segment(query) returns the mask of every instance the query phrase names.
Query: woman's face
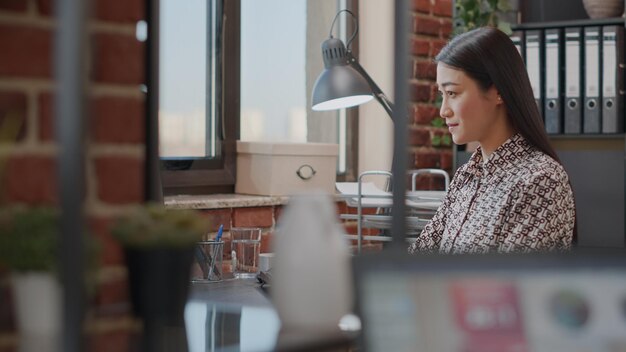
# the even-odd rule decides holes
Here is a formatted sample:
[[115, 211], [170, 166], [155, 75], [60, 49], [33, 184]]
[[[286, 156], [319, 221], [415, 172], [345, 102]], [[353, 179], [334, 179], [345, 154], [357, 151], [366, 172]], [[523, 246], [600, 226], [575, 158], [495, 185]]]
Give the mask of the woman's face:
[[438, 89], [443, 98], [440, 115], [445, 121], [452, 136], [454, 143], [461, 144], [477, 141], [482, 144], [488, 140], [490, 136], [497, 134], [494, 130], [500, 127], [503, 121], [500, 121], [502, 114], [498, 112], [498, 106], [503, 104], [494, 86], [485, 91], [481, 90], [476, 82], [463, 71], [439, 62], [437, 68], [437, 81]]

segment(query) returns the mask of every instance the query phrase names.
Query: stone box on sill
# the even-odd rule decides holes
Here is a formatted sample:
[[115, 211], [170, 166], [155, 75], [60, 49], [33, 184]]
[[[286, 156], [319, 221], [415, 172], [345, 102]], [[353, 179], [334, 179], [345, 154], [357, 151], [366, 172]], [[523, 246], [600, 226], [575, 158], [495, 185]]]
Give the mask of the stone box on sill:
[[282, 196], [296, 194], [303, 191], [317, 189], [325, 191], [331, 194], [335, 193], [336, 166], [339, 149], [338, 144], [316, 143], [289, 143], [251, 142], [237, 141], [237, 173], [235, 189], [235, 193], [274, 196]]

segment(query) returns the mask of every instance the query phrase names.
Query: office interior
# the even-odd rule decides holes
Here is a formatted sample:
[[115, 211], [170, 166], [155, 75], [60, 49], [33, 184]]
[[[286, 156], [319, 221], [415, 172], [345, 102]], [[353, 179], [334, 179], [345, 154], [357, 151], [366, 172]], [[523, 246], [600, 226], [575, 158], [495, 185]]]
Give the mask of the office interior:
[[[578, 214], [578, 245], [572, 253], [475, 257], [405, 256], [402, 246], [417, 235], [398, 213], [405, 213], [402, 188], [442, 191], [446, 188], [440, 176], [397, 179], [388, 228], [362, 227], [356, 206], [332, 194], [333, 222], [340, 222], [342, 244], [330, 249], [313, 240], [307, 250], [292, 240], [294, 264], [303, 274], [283, 271], [290, 281], [272, 281], [264, 289], [256, 278], [191, 283], [193, 273], [180, 276], [186, 284], [182, 310], [174, 321], [161, 321], [156, 308], [143, 317], [134, 311], [127, 252], [111, 233], [117, 219], [148, 203], [162, 204], [169, 210], [194, 209], [209, 221], [203, 240], [224, 236], [222, 273], [232, 273], [231, 228], [261, 227], [260, 253], [272, 253], [278, 246], [278, 228], [303, 214], [290, 208], [291, 195], [237, 194], [238, 142], [340, 144], [332, 182], [358, 183], [360, 173], [375, 170], [403, 172], [422, 169], [442, 169], [450, 176], [470, 156], [472, 148], [454, 145], [438, 114], [433, 57], [453, 35], [456, 0], [250, 0], [196, 1], [184, 5], [172, 0], [82, 1], [5, 0], [0, 3], [0, 72], [0, 169], [2, 206], [41, 206], [61, 210], [57, 272], [66, 278], [58, 298], [63, 303], [53, 323], [54, 334], [30, 334], [20, 330], [12, 267], [0, 264], [0, 351], [140, 351], [398, 350], [419, 351], [458, 350], [567, 350], [626, 351], [626, 316], [625, 257], [620, 253], [624, 246], [625, 163], [623, 90], [624, 16], [591, 20], [582, 1], [511, 0], [504, 18], [512, 24], [512, 34], [526, 60], [534, 44], [538, 45], [539, 108], [559, 122], [549, 135], [571, 178]], [[339, 111], [315, 112], [310, 108], [314, 82], [324, 67], [320, 47], [331, 31], [345, 42], [359, 26], [350, 49], [379, 87], [407, 113], [394, 121], [377, 101]], [[580, 57], [578, 74], [583, 82], [595, 59], [598, 82], [614, 82], [613, 96], [601, 91], [592, 96], [580, 85], [576, 97], [582, 110], [589, 98], [597, 98], [596, 126], [586, 127], [583, 113], [574, 130], [568, 130], [568, 98], [564, 76], [558, 78], [557, 114], [548, 82], [549, 33], [560, 34], [559, 75], [567, 75], [566, 34], [575, 31], [584, 47], [586, 33], [606, 34], [615, 29], [615, 41], [599, 36], [597, 58]], [[81, 238], [85, 234], [98, 241], [97, 270], [82, 276], [92, 253]], [[154, 289], [153, 296], [164, 296], [168, 306], [177, 306], [167, 289]], [[316, 255], [346, 245], [346, 251], [334, 258]], [[317, 213], [313, 222], [305, 214], [301, 223], [311, 223], [311, 230], [325, 219]], [[298, 97], [296, 110], [282, 101], [292, 93]], [[175, 144], [199, 139], [203, 143], [179, 150]], [[385, 189], [388, 177], [373, 177], [375, 188]], [[613, 129], [603, 130], [602, 116], [613, 116]], [[615, 114], [600, 109], [614, 96]], [[267, 115], [286, 115], [277, 125], [270, 125]], [[161, 277], [174, 266], [158, 261]], [[353, 11], [356, 21], [344, 13], [333, 23], [339, 9]], [[286, 184], [279, 174], [256, 174]], [[611, 75], [602, 75], [608, 65], [615, 69]], [[401, 53], [407, 66], [398, 70]], [[206, 25], [212, 15], [218, 27]], [[615, 52], [614, 66], [605, 61]], [[286, 329], [286, 321], [302, 328]]]

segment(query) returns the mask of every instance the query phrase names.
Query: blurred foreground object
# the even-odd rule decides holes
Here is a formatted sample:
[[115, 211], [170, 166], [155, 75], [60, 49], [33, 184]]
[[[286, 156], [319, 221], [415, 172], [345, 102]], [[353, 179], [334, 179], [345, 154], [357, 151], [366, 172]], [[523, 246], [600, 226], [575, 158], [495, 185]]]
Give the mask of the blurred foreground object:
[[352, 310], [352, 282], [350, 274], [348, 246], [343, 236], [343, 231], [338, 221], [334, 204], [328, 195], [321, 193], [311, 193], [293, 197], [280, 219], [274, 244], [274, 259], [271, 295], [282, 324], [282, 330], [328, 331], [337, 330], [340, 319]]

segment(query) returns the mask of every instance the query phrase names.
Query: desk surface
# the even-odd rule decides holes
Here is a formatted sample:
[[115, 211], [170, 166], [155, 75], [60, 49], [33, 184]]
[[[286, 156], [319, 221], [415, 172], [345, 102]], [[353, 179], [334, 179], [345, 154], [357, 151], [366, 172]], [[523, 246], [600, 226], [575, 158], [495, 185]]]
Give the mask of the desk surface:
[[281, 331], [279, 318], [268, 296], [254, 279], [232, 279], [213, 283], [192, 283], [188, 302], [185, 311], [185, 325], [189, 351], [271, 351], [275, 350], [300, 351], [349, 350], [354, 343], [356, 335], [343, 333], [338, 330], [330, 333], [309, 332], [289, 332]]

